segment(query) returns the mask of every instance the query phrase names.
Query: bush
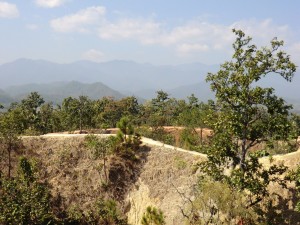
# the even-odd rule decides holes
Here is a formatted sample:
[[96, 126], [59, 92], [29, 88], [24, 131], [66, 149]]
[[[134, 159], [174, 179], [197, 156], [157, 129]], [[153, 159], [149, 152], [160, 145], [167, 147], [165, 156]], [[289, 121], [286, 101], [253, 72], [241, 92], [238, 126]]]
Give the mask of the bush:
[[174, 135], [170, 134], [165, 131], [163, 127], [157, 127], [153, 128], [145, 127], [142, 127], [138, 128], [139, 135], [140, 134], [145, 137], [153, 139], [164, 143], [170, 145], [175, 145], [175, 139]]
[[148, 206], [145, 213], [144, 214], [142, 218], [141, 223], [143, 225], [165, 225], [165, 216], [164, 216], [162, 211], [161, 210], [154, 207]]
[[6, 178], [2, 177], [0, 181], [0, 224], [34, 224], [38, 225], [49, 224], [54, 224], [54, 218], [52, 215], [50, 205], [50, 193], [46, 184], [39, 182], [34, 172], [34, 168], [31, 162], [24, 157], [20, 159], [18, 174], [15, 178]]

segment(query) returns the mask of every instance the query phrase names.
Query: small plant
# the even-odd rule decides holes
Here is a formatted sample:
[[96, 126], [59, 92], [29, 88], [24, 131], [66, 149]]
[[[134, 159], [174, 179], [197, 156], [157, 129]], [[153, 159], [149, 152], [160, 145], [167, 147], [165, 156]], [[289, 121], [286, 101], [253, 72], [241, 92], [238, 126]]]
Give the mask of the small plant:
[[112, 224], [123, 225], [127, 225], [127, 219], [123, 218], [121, 214], [118, 209], [117, 204], [114, 200], [110, 199], [106, 200], [105, 199], [101, 199], [97, 202], [96, 207], [97, 212], [99, 219], [99, 224]]
[[105, 181], [107, 184], [108, 180], [107, 169], [106, 163], [107, 165], [107, 156], [112, 153], [112, 144], [110, 139], [108, 139], [100, 138], [95, 135], [87, 135], [85, 138], [85, 143], [88, 148], [92, 150], [92, 154], [94, 159], [102, 159], [103, 161], [103, 168], [105, 176]]
[[184, 199], [186, 199], [186, 207], [181, 210], [187, 220], [188, 224], [200, 225], [203, 224], [245, 224], [240, 221], [246, 222], [250, 222], [251, 219], [255, 219], [255, 215], [251, 209], [247, 208], [245, 200], [242, 192], [239, 192], [228, 185], [229, 184], [214, 181], [204, 177], [200, 177], [199, 182], [195, 188], [195, 197], [191, 199], [184, 196]]
[[141, 142], [141, 138], [139, 134], [135, 133], [134, 129], [128, 117], [122, 117], [120, 121], [117, 124], [117, 128], [118, 126], [119, 130], [116, 137], [112, 137], [111, 140], [113, 144], [113, 148], [115, 153], [120, 154], [123, 156], [130, 158], [135, 159], [134, 155], [137, 150], [139, 149]]
[[151, 206], [148, 206], [145, 213], [144, 214], [142, 218], [141, 223], [143, 225], [165, 225], [165, 216], [164, 216], [162, 211], [161, 210]]
[[185, 128], [180, 134], [180, 145], [185, 149], [192, 150], [196, 150], [194, 149], [198, 148], [196, 147], [201, 145], [201, 141], [198, 134], [196, 133], [194, 129], [189, 128]]
[[293, 182], [295, 182], [295, 187], [298, 199], [298, 202], [296, 203], [295, 210], [296, 211], [300, 212], [300, 199], [299, 201], [300, 197], [300, 163], [297, 168], [295, 169], [297, 170], [292, 171], [287, 175], [287, 179]]
[[170, 134], [164, 130], [164, 127], [145, 127], [147, 126], [138, 128], [139, 133], [143, 136], [146, 137], [159, 141], [165, 143], [163, 144], [175, 145], [175, 139], [174, 135]]
[[174, 159], [176, 167], [180, 170], [182, 170], [186, 168], [188, 164], [187, 163], [185, 160], [180, 157], [175, 157]]

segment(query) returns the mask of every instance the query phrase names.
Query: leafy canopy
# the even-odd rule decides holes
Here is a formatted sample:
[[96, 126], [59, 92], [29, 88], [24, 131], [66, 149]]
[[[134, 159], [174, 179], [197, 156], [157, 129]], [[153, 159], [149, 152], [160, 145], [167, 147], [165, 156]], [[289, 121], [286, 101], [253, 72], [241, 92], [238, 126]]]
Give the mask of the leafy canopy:
[[222, 64], [220, 69], [216, 74], [209, 73], [206, 80], [211, 83], [211, 88], [215, 93], [216, 98], [215, 107], [215, 111], [211, 112], [209, 116], [210, 126], [213, 130], [214, 134], [208, 146], [207, 152], [208, 156], [208, 161], [202, 164], [203, 171], [217, 180], [222, 180], [227, 182], [239, 190], [245, 190], [249, 195], [249, 207], [254, 205], [262, 200], [264, 196], [268, 196], [267, 185], [272, 181], [280, 181], [277, 175], [282, 174], [286, 169], [282, 166], [272, 166], [268, 169], [264, 169], [257, 159], [268, 154], [263, 151], [249, 154], [249, 150], [262, 142], [267, 143], [273, 140], [279, 140], [283, 141], [288, 139], [293, 127], [289, 119], [291, 106], [287, 105], [283, 99], [276, 96], [272, 87], [260, 87], [258, 82], [264, 77], [279, 75], [287, 81], [291, 81], [296, 69], [295, 64], [291, 62], [290, 57], [279, 48], [283, 45], [283, 41], [278, 41], [275, 37], [271, 42], [269, 47], [258, 48], [251, 42], [251, 37], [246, 37], [243, 31], [239, 30], [232, 30], [236, 36], [236, 40], [233, 44], [234, 53], [231, 60]]

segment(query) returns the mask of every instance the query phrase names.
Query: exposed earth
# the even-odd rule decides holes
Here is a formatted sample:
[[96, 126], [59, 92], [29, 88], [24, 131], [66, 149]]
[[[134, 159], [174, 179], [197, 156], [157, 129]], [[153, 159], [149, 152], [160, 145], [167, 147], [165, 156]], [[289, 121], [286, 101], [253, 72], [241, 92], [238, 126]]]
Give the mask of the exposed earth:
[[[206, 155], [178, 148], [147, 138], [142, 138], [143, 143], [141, 148], [140, 159], [140, 164], [136, 167], [132, 167], [132, 173], [129, 169], [133, 165], [124, 163], [121, 169], [117, 163], [118, 158], [110, 158], [109, 165], [123, 171], [118, 179], [122, 180], [123, 178], [130, 177], [130, 181], [122, 183], [123, 190], [116, 190], [122, 197], [122, 209], [128, 217], [128, 222], [134, 225], [138, 225], [147, 206], [154, 206], [162, 210], [164, 213], [167, 225], [173, 225], [184, 224], [184, 218], [181, 211], [185, 206], [186, 200], [182, 196], [191, 197], [192, 190], [197, 180], [197, 176], [199, 172], [195, 166], [197, 163], [206, 159]], [[59, 134], [50, 134], [34, 137], [23, 137], [24, 149], [22, 150], [24, 154], [38, 159], [40, 162], [42, 178], [48, 181], [51, 187], [51, 192], [54, 197], [61, 200], [64, 207], [68, 207], [78, 205], [84, 210], [94, 203], [98, 196], [102, 195], [104, 177], [100, 172], [99, 166], [102, 161], [98, 159], [94, 161], [91, 152], [84, 148], [84, 138], [87, 134], [71, 134], [61, 133]], [[277, 155], [273, 157], [273, 163], [282, 163], [292, 169], [295, 168], [300, 161], [300, 151], [284, 155]], [[269, 158], [260, 159], [266, 167], [270, 165]], [[99, 134], [103, 138], [113, 134]], [[274, 191], [282, 192], [281, 190], [274, 187]], [[287, 197], [288, 193], [281, 193], [283, 195]]]

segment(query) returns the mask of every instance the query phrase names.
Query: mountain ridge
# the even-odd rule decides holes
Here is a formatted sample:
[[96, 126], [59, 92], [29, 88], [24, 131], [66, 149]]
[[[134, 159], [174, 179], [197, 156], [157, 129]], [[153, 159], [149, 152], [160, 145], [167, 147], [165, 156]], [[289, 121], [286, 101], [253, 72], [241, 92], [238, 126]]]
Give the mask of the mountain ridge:
[[[126, 96], [117, 91], [112, 89], [100, 82], [93, 83], [89, 84], [76, 81], [72, 81], [70, 82], [63, 82], [45, 83], [39, 84], [35, 83], [18, 86], [11, 86], [0, 91], [0, 102], [6, 103], [10, 103], [13, 101], [19, 101], [27, 96], [31, 92], [35, 91], [39, 93], [43, 97], [45, 101], [49, 102], [53, 102], [55, 104], [62, 103], [63, 99], [69, 97], [73, 97], [77, 98], [81, 95], [85, 95], [92, 99], [100, 99], [104, 97], [112, 97], [116, 99], [120, 99]], [[10, 101], [3, 101], [6, 97], [10, 98]]]
[[200, 63], [174, 65], [167, 65], [157, 66], [147, 63], [137, 63], [133, 61], [117, 60], [110, 61], [99, 63], [84, 60], [66, 64], [61, 64], [43, 60], [34, 60], [22, 58], [11, 62], [0, 65], [0, 79], [5, 82], [0, 83], [0, 88], [16, 85], [21, 85], [31, 83], [50, 83], [60, 81], [70, 81], [75, 80], [81, 82], [88, 83], [101, 82], [114, 89], [121, 91], [136, 91], [144, 89], [170, 89], [175, 88], [181, 85], [186, 85], [199, 82], [204, 79], [206, 73], [217, 68], [215, 65], [210, 66]]
[[[208, 72], [218, 72], [219, 66], [215, 65], [207, 65], [197, 62], [187, 64], [171, 65], [153, 65], [149, 63], [138, 63], [133, 61], [119, 60], [115, 60], [98, 63], [84, 60], [63, 64], [56, 63], [45, 60], [36, 60], [21, 58], [14, 61], [0, 65], [0, 78], [2, 81], [0, 84], [0, 89], [3, 89], [6, 93], [0, 92], [0, 102], [9, 102], [13, 98], [23, 96], [27, 85], [27, 94], [35, 89], [28, 89], [32, 83], [43, 86], [36, 89], [42, 92], [48, 91], [46, 99], [51, 97], [48, 94], [52, 92], [46, 84], [50, 84], [57, 98], [59, 94], [64, 93], [64, 89], [59, 90], [52, 86], [56, 83], [69, 82], [76, 81], [86, 85], [93, 89], [98, 88], [98, 93], [91, 93], [93, 90], [82, 92], [79, 87], [71, 93], [72, 96], [76, 96], [86, 94], [93, 98], [97, 95], [98, 97], [110, 95], [116, 98], [123, 96], [134, 96], [144, 99], [150, 99], [156, 97], [156, 91], [161, 90], [166, 91], [171, 97], [180, 98], [185, 98], [194, 93], [202, 102], [213, 98], [213, 94], [210, 89], [209, 84], [205, 82], [205, 77]], [[300, 80], [299, 73], [297, 73], [291, 83], [287, 82], [283, 79], [279, 79], [275, 74], [262, 79], [258, 84], [267, 87], [274, 87], [277, 95], [296, 105], [299, 109], [300, 99], [295, 93], [297, 93], [300, 85]], [[92, 83], [101, 83], [106, 86], [105, 88], [93, 87]], [[105, 94], [99, 94], [100, 89], [106, 89], [112, 89]], [[12, 88], [16, 92], [24, 92], [22, 93], [9, 93]], [[77, 91], [76, 95], [74, 91]]]

